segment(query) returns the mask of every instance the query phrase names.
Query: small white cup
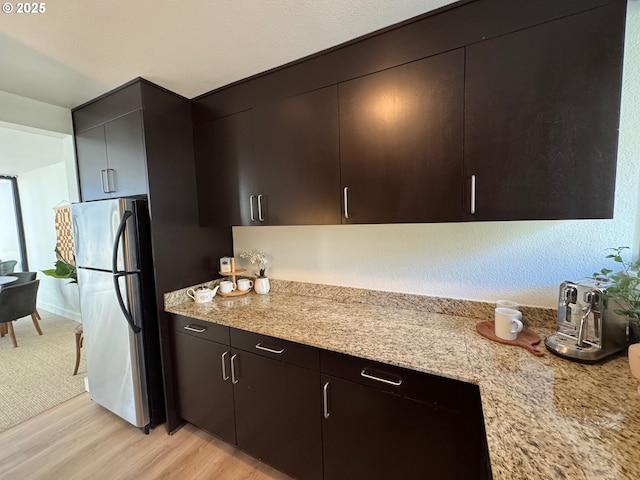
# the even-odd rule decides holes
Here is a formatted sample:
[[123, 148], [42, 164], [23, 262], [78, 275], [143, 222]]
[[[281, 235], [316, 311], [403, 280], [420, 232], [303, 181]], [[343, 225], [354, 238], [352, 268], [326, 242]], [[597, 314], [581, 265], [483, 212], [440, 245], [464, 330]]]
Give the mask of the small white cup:
[[235, 290], [237, 288], [235, 283], [230, 281], [223, 281], [219, 284], [220, 288], [220, 292], [223, 293], [230, 293]]
[[522, 313], [517, 310], [501, 307], [495, 309], [495, 334], [500, 338], [507, 340], [515, 340], [517, 337], [517, 333], [523, 329], [522, 317]]
[[213, 297], [214, 297], [214, 293], [211, 289], [207, 288], [200, 288], [195, 290], [191, 288], [186, 291], [188, 297], [193, 299], [197, 303], [206, 303], [212, 301]]
[[515, 310], [519, 310], [519, 306], [520, 305], [515, 302], [507, 300], [500, 300], [496, 301], [496, 308], [507, 308]]
[[253, 281], [249, 279], [239, 279], [237, 282], [237, 289], [240, 291], [246, 291], [253, 287]]

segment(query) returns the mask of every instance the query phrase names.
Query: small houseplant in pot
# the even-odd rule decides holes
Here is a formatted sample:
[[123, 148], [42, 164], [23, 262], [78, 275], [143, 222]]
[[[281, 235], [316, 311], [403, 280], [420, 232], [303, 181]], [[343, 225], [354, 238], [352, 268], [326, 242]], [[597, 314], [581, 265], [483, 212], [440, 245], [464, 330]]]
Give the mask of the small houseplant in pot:
[[240, 253], [240, 257], [249, 260], [250, 263], [258, 266], [258, 270], [254, 284], [254, 289], [257, 294], [267, 294], [270, 289], [270, 285], [268, 277], [266, 277], [266, 265], [268, 262], [265, 253], [252, 250]]
[[56, 246], [55, 251], [57, 259], [54, 265], [54, 268], [50, 269], [42, 270], [42, 273], [48, 276], [56, 278], [65, 279], [70, 279], [71, 281], [67, 284], [77, 283], [77, 269], [75, 265], [67, 261], [62, 255], [59, 249]]
[[640, 279], [638, 275], [640, 268], [640, 258], [634, 262], [623, 259], [624, 251], [629, 249], [629, 247], [610, 248], [613, 252], [606, 257], [621, 265], [623, 269], [617, 272], [604, 268], [592, 275], [595, 279], [605, 277], [610, 283], [606, 289], [605, 298], [616, 303], [614, 310], [617, 314], [626, 316], [629, 323], [629, 339], [631, 343], [628, 350], [630, 368], [633, 376], [640, 380], [640, 342], [640, 321]]

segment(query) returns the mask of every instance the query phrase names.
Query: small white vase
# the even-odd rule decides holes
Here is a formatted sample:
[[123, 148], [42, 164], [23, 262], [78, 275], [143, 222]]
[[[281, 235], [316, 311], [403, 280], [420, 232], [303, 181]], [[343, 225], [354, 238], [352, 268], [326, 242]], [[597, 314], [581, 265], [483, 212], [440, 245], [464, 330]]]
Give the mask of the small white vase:
[[257, 277], [255, 280], [254, 285], [254, 289], [256, 293], [261, 294], [265, 294], [269, 293], [270, 289], [270, 283], [268, 278], [266, 277]]

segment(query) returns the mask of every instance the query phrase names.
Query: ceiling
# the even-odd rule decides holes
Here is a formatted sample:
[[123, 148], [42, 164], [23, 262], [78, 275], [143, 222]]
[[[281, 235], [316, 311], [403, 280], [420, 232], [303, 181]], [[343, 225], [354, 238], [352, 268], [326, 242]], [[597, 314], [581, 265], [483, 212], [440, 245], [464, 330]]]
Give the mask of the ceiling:
[[36, 14], [0, 13], [0, 90], [67, 108], [73, 108], [136, 77], [141, 76], [188, 98], [192, 98], [221, 86], [317, 52], [450, 3], [454, 0], [125, 0], [91, 1], [83, 0], [50, 0], [44, 3], [46, 12]]

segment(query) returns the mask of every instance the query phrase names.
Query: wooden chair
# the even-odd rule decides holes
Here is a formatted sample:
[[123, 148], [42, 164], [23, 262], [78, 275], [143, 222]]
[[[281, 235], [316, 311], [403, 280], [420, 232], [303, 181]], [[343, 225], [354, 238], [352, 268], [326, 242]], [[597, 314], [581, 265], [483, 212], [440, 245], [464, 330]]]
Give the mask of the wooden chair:
[[[4, 323], [8, 328], [8, 332], [11, 337], [14, 347], [18, 347], [13, 326], [13, 321], [30, 315], [39, 335], [43, 334], [38, 322], [40, 318], [36, 308], [37, 293], [39, 285], [39, 280], [34, 280], [29, 282], [13, 285], [4, 286], [0, 291], [0, 324]], [[4, 336], [3, 332], [0, 336]]]
[[75, 333], [76, 356], [75, 361], [75, 365], [73, 375], [76, 375], [78, 371], [80, 361], [80, 357], [81, 349], [83, 345], [83, 327], [81, 323], [76, 328], [74, 333]]

